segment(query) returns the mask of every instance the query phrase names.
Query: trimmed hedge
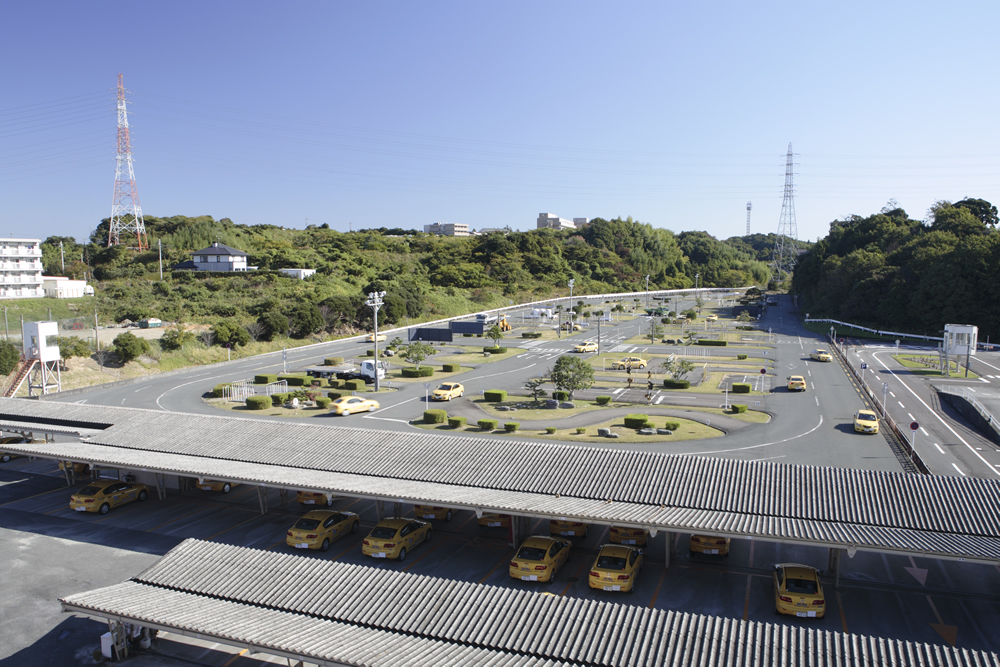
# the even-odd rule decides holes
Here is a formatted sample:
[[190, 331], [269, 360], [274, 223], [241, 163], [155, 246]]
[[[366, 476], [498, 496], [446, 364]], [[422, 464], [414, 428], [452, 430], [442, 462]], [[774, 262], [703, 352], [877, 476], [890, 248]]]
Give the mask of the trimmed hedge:
[[747, 405], [743, 404], [731, 404], [731, 409], [733, 413], [747, 413]]
[[277, 378], [278, 381], [285, 381], [288, 387], [301, 387], [306, 385], [307, 378], [303, 376], [289, 375], [279, 375]]
[[521, 337], [527, 339], [536, 339], [542, 337], [542, 332], [522, 332]]
[[577, 427], [576, 430], [576, 434], [581, 435], [587, 434], [586, 433], [586, 428], [584, 427]]
[[506, 422], [504, 425], [504, 430], [508, 433], [512, 433], [517, 431], [520, 425], [518, 422]]
[[728, 341], [724, 340], [700, 339], [696, 341], [696, 345], [707, 346], [718, 346], [720, 347], [728, 345]]
[[508, 393], [504, 390], [486, 390], [483, 394], [485, 402], [493, 402], [497, 403], [502, 402], [506, 399]]
[[553, 399], [560, 401], [567, 401], [569, 397], [569, 392], [562, 390], [553, 390], [552, 395]]
[[367, 349], [366, 352], [366, 356], [370, 357], [374, 357], [375, 356], [375, 352], [374, 349]]
[[423, 366], [419, 368], [415, 367], [405, 367], [401, 369], [402, 377], [410, 378], [431, 377], [434, 373], [434, 368], [430, 366]]
[[463, 333], [463, 337], [472, 337], [473, 335], [474, 334], [468, 333]]
[[337, 366], [343, 364], [345, 358], [341, 357], [330, 357], [324, 359], [324, 365], [329, 366]]
[[748, 394], [751, 390], [751, 384], [747, 383], [732, 383], [732, 393], [743, 393]]
[[747, 354], [738, 354], [737, 356], [737, 360], [746, 360], [747, 358]]
[[246, 406], [251, 410], [264, 410], [272, 406], [271, 397], [265, 396], [250, 396], [245, 401]]
[[442, 369], [443, 372], [456, 372], [460, 371], [460, 364], [454, 363], [444, 363]]
[[212, 391], [213, 397], [218, 398], [222, 398], [224, 395], [224, 388], [231, 386], [231, 383], [220, 383], [215, 386]]
[[447, 418], [447, 412], [443, 409], [429, 409], [424, 411], [423, 419], [424, 423], [431, 424], [442, 424], [446, 422]]
[[506, 352], [508, 348], [502, 347], [484, 347], [483, 350], [485, 353], [496, 354], [501, 354]]
[[333, 399], [326, 397], [317, 397], [315, 400], [317, 406], [322, 409], [327, 409], [331, 404]]
[[328, 381], [328, 385], [332, 388], [343, 388], [344, 381], [336, 378], [330, 378]]
[[755, 328], [752, 326], [747, 325], [743, 325], [741, 326], [739, 325], [735, 327], [738, 330], [749, 331], [753, 331]]
[[554, 434], [558, 431], [556, 427], [545, 427], [545, 433], [548, 434]]
[[467, 420], [466, 417], [449, 417], [447, 421], [448, 425], [453, 428], [460, 428], [466, 425]]
[[285, 392], [275, 393], [270, 396], [271, 401], [274, 406], [280, 406], [287, 402], [291, 393]]
[[352, 380], [348, 380], [344, 382], [344, 389], [351, 391], [355, 391], [360, 390], [365, 388], [366, 384], [364, 380], [356, 379]]
[[279, 375], [275, 374], [260, 374], [254, 376], [254, 384], [269, 384], [277, 381]]
[[497, 429], [498, 421], [494, 419], [481, 419], [476, 422], [479, 428], [484, 431], [491, 431]]
[[686, 389], [690, 387], [690, 381], [686, 380], [680, 380], [664, 379], [662, 384], [664, 388], [669, 389]]
[[664, 426], [667, 430], [675, 431], [680, 428], [680, 423], [673, 421], [667, 421]]
[[642, 414], [629, 414], [624, 417], [624, 424], [626, 428], [639, 429], [644, 428], [649, 420], [648, 415]]
[[340, 392], [334, 392], [330, 391], [332, 392], [327, 392], [327, 397], [329, 397], [331, 401], [342, 397], [344, 394]]
[[612, 398], [611, 396], [597, 396], [595, 400], [598, 405], [606, 405], [610, 403]]

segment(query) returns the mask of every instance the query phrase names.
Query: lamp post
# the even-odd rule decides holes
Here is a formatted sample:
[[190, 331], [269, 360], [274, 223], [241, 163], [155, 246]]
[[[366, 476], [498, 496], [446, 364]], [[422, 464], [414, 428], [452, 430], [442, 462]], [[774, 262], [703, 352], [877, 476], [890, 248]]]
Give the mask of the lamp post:
[[378, 353], [378, 312], [381, 306], [384, 305], [383, 298], [386, 294], [385, 290], [380, 292], [373, 292], [368, 294], [368, 298], [365, 303], [373, 310], [374, 330], [373, 340], [374, 344], [374, 379], [375, 391], [376, 393], [380, 390], [379, 375], [380, 367]]
[[[573, 290], [575, 283], [575, 279], [571, 279], [568, 281], [568, 285], [570, 292], [569, 310], [572, 310], [572, 302]], [[560, 332], [562, 323], [560, 318]]]
[[646, 301], [646, 308], [648, 309], [650, 308], [649, 301], [649, 283], [650, 275], [646, 275], [645, 278]]
[[699, 285], [700, 273], [696, 273], [696, 291], [699, 287]]

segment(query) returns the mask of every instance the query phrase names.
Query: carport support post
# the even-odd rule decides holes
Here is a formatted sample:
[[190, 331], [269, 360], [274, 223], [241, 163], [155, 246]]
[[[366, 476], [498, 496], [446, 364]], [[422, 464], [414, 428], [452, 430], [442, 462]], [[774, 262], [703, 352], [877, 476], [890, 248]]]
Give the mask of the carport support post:
[[376, 517], [377, 521], [382, 521], [385, 517], [385, 500], [376, 500], [375, 503], [376, 513]]
[[832, 547], [828, 549], [829, 553], [828, 560], [828, 569], [833, 572], [834, 580], [834, 587], [839, 586], [840, 570], [841, 562], [844, 549]]
[[257, 492], [260, 505], [261, 513], [265, 515], [268, 511], [268, 507], [267, 494], [265, 487], [261, 486], [257, 486]]
[[160, 500], [166, 500], [166, 495], [165, 481], [166, 473], [156, 473], [155, 477], [157, 488], [158, 496]]
[[393, 501], [393, 517], [403, 517], [403, 504], [398, 501]]
[[670, 564], [670, 560], [671, 554], [672, 544], [674, 537], [674, 533], [669, 531], [664, 533], [665, 545], [665, 560], [664, 567], [669, 568]]
[[522, 516], [514, 515], [510, 515], [510, 521], [511, 529], [509, 546], [516, 549], [523, 539], [523, 537], [527, 532], [527, 518]]

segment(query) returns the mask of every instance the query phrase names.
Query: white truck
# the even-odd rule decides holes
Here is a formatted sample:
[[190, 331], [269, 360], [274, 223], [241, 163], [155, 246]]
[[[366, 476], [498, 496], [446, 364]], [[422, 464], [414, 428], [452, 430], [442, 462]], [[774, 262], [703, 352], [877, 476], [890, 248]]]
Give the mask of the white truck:
[[389, 362], [379, 360], [376, 367], [376, 360], [371, 360], [363, 360], [359, 368], [352, 365], [340, 366], [310, 366], [305, 369], [308, 376], [322, 378], [335, 377], [342, 380], [363, 379], [366, 384], [374, 384], [376, 369], [380, 380], [385, 378], [389, 368]]

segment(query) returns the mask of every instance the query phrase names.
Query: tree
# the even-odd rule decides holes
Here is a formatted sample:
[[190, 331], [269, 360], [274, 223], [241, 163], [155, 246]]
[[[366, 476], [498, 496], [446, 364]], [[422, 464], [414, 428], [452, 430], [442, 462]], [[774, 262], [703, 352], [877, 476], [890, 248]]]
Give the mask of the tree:
[[0, 374], [5, 375], [9, 375], [20, 364], [21, 350], [6, 340], [0, 341]]
[[404, 348], [400, 356], [405, 361], [409, 363], [414, 364], [416, 368], [420, 368], [420, 363], [424, 361], [426, 358], [435, 354], [437, 350], [432, 345], [419, 341], [411, 343]]
[[983, 223], [992, 227], [996, 226], [998, 219], [998, 210], [996, 206], [985, 200], [972, 198], [967, 198], [952, 204], [957, 208], [964, 208], [968, 210]]
[[673, 368], [671, 371], [672, 379], [676, 381], [682, 380], [687, 374], [694, 370], [695, 366], [693, 362], [686, 360], [675, 361]]
[[737, 322], [751, 322], [752, 318], [747, 310], [742, 310], [737, 317]]
[[246, 325], [245, 327], [250, 337], [255, 341], [259, 341], [265, 332], [264, 326], [257, 320]]
[[594, 381], [594, 370], [592, 366], [581, 359], [577, 357], [562, 356], [556, 362], [553, 368], [548, 371], [548, 375], [557, 388], [568, 391], [570, 401], [575, 391], [591, 388]]
[[216, 339], [220, 345], [225, 346], [237, 347], [247, 345], [250, 341], [250, 333], [242, 326], [232, 322], [226, 321], [218, 323], [212, 327]]
[[289, 314], [289, 320], [292, 338], [304, 338], [323, 329], [325, 325], [325, 321], [317, 306], [310, 303], [302, 303], [295, 307]]
[[164, 333], [160, 340], [160, 345], [163, 350], [171, 351], [180, 349], [185, 345], [194, 341], [196, 337], [192, 332], [186, 331], [182, 331], [178, 329], [170, 329]]
[[544, 397], [547, 392], [541, 387], [550, 380], [541, 376], [530, 380], [525, 383], [524, 386], [531, 394], [535, 403], [537, 403], [539, 398]]
[[59, 348], [63, 370], [66, 370], [66, 362], [73, 357], [89, 357], [93, 351], [87, 342], [82, 339], [72, 336], [65, 337], [56, 337], [55, 341]]
[[651, 340], [651, 344], [655, 344], [656, 340], [663, 334], [663, 328], [659, 322], [654, 318], [651, 317], [649, 321], [649, 335]]
[[701, 313], [704, 305], [705, 304], [705, 300], [700, 296], [699, 295], [696, 299], [696, 305], [698, 313]]
[[500, 340], [504, 339], [504, 335], [498, 324], [494, 324], [493, 326], [489, 328], [486, 332], [486, 336], [494, 341], [494, 347], [499, 347]]
[[119, 335], [114, 339], [112, 346], [117, 356], [126, 364], [136, 359], [140, 356], [148, 352], [150, 348], [148, 341], [144, 338], [140, 338], [131, 333], [126, 332]]
[[261, 314], [257, 319], [257, 323], [261, 325], [263, 329], [259, 339], [266, 341], [271, 341], [277, 336], [282, 336], [287, 335], [289, 328], [289, 318], [279, 312], [273, 310]]

